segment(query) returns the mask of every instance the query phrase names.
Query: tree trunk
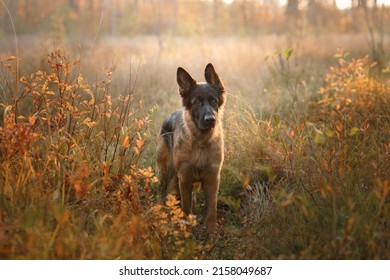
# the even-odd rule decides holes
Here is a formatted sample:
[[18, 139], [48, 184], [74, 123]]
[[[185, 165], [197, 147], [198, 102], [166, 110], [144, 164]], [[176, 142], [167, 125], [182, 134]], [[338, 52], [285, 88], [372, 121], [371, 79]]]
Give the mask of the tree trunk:
[[297, 0], [288, 0], [288, 1], [285, 13], [287, 17], [291, 16], [295, 16], [297, 15], [299, 11], [299, 6], [298, 8], [299, 1]]

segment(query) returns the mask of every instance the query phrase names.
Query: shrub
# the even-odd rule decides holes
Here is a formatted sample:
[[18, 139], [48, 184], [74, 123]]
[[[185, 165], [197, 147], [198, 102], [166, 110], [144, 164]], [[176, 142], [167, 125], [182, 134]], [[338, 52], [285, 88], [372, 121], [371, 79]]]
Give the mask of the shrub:
[[[235, 170], [238, 191], [240, 202], [234, 213], [240, 217], [241, 225], [245, 228], [237, 238], [232, 232], [230, 238], [236, 241], [239, 245], [232, 255], [241, 258], [347, 259], [388, 259], [389, 244], [387, 236], [390, 213], [389, 201], [390, 123], [389, 117], [390, 83], [375, 75], [372, 65], [367, 57], [360, 59], [349, 59], [345, 53], [335, 55], [340, 61], [325, 74], [323, 86], [309, 98], [298, 115], [295, 111], [297, 106], [286, 106], [264, 120], [250, 108], [236, 118], [231, 118], [227, 135], [233, 134], [227, 143], [228, 149], [225, 172]], [[299, 92], [295, 91], [295, 102], [301, 102]], [[253, 246], [254, 238], [259, 245]], [[269, 174], [264, 177], [258, 174]]]
[[152, 168], [144, 165], [142, 156], [150, 141], [146, 133], [150, 122], [150, 111], [144, 112], [141, 104], [134, 104], [133, 99], [136, 80], [130, 72], [129, 85], [116, 99], [111, 91], [112, 67], [108, 69], [104, 80], [90, 84], [81, 72], [79, 61], [73, 59], [60, 47], [48, 56], [50, 71], [38, 71], [28, 76], [24, 76], [17, 82], [14, 75], [6, 74], [18, 70], [11, 64], [16, 58], [7, 59], [7, 65], [3, 64], [3, 74], [0, 81], [7, 90], [1, 104], [3, 120], [0, 129], [0, 204], [1, 236], [0, 254], [1, 258], [53, 259], [178, 258], [197, 258], [197, 247], [192, 245], [189, 235], [193, 222], [185, 218], [176, 202], [170, 200], [167, 205], [157, 205], [150, 186], [157, 181]]

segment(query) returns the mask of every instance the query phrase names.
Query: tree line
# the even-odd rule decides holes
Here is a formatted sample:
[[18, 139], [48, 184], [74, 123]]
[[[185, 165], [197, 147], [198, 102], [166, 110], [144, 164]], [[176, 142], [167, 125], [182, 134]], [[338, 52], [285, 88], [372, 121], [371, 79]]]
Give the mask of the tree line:
[[336, 0], [288, 0], [286, 6], [281, 6], [277, 0], [236, 0], [228, 2], [220, 0], [206, 1], [190, 0], [77, 0], [36, 1], [32, 4], [30, 0], [3, 0], [4, 6], [8, 8], [9, 16], [5, 8], [0, 5], [0, 34], [13, 34], [9, 14], [14, 22], [17, 34], [51, 33], [59, 37], [70, 35], [94, 36], [98, 32], [102, 34], [127, 36], [125, 35], [144, 34], [159, 35], [167, 33], [178, 35], [209, 34], [217, 35], [223, 34], [256, 35], [266, 33], [278, 33], [291, 32], [291, 29], [306, 27], [308, 31], [321, 29], [322, 32], [356, 32], [367, 31], [366, 22], [368, 16], [373, 25], [385, 32], [389, 32], [390, 13], [388, 7], [379, 7], [376, 0], [351, 0], [351, 8], [343, 11], [337, 9]]

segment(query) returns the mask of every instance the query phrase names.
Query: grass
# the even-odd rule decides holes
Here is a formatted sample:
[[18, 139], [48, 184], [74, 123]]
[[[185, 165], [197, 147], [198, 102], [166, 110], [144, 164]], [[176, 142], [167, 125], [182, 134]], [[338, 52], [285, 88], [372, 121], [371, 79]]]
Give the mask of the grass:
[[[226, 37], [214, 38], [195, 37], [189, 38], [165, 37], [162, 50], [155, 37], [141, 37], [133, 39], [105, 39], [89, 50], [86, 46], [77, 47], [70, 39], [63, 47], [52, 49], [52, 43], [42, 42], [30, 37], [19, 37], [20, 81], [16, 81], [16, 59], [6, 46], [1, 51], [0, 102], [0, 259], [305, 259], [389, 259], [389, 205], [390, 155], [390, 85], [386, 71], [380, 71], [365, 55], [365, 34], [352, 35], [330, 35], [302, 38], [299, 44], [290, 38], [270, 36], [255, 38]], [[166, 205], [158, 205], [155, 174], [155, 145], [160, 124], [167, 114], [181, 106], [175, 80], [176, 67], [183, 66], [201, 82], [203, 67], [212, 61], [229, 90], [225, 116], [226, 154], [218, 203], [219, 233], [215, 240], [204, 242], [204, 206], [199, 192], [198, 217], [185, 217], [173, 196]]]

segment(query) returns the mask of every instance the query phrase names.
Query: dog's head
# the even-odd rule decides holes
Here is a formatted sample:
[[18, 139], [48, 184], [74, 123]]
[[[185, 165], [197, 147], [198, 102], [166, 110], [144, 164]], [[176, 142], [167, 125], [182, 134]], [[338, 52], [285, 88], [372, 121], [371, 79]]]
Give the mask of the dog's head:
[[205, 67], [205, 75], [206, 83], [197, 83], [186, 70], [180, 67], [177, 70], [177, 80], [179, 87], [179, 91], [182, 98], [183, 105], [185, 109], [190, 111], [193, 120], [198, 128], [205, 131], [212, 129], [215, 127], [217, 120], [218, 112], [225, 102], [225, 90], [223, 85], [211, 62]]

